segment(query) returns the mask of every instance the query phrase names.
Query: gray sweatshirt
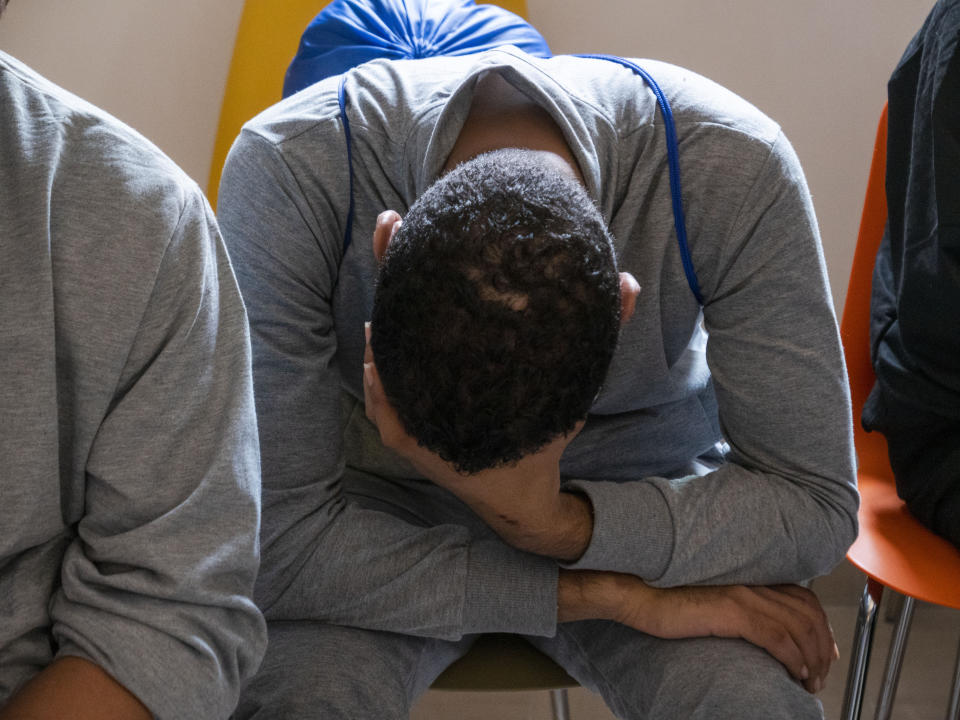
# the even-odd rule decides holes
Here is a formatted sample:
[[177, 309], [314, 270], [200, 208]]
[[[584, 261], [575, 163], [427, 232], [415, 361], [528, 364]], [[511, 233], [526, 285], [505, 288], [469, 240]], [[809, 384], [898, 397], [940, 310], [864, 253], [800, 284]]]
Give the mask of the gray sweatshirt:
[[[565, 478], [590, 498], [596, 518], [591, 544], [574, 567], [631, 572], [656, 585], [791, 582], [829, 572], [855, 537], [857, 504], [848, 391], [814, 212], [798, 160], [778, 126], [745, 101], [692, 72], [658, 62], [642, 61], [672, 102], [679, 138], [690, 249], [705, 301], [702, 310], [687, 285], [674, 230], [662, 118], [650, 89], [631, 71], [604, 61], [562, 57], [542, 61], [511, 48], [471, 56], [367, 64], [348, 73], [345, 86], [352, 139], [355, 211], [351, 245], [344, 251], [343, 240], [350, 196], [346, 144], [337, 101], [338, 77], [322, 81], [269, 109], [246, 125], [230, 153], [220, 190], [219, 217], [251, 319], [264, 486], [264, 559], [256, 597], [269, 618], [315, 618], [354, 626], [454, 638], [475, 631], [508, 631], [549, 635], [555, 631], [557, 563], [515, 551], [495, 539], [474, 541], [455, 523], [425, 528], [346, 501], [340, 486], [345, 467], [401, 477], [411, 471], [384, 449], [361, 409], [363, 321], [369, 317], [376, 271], [370, 240], [376, 215], [388, 207], [403, 213], [439, 173], [464, 121], [478, 74], [493, 70], [546, 109], [562, 129], [616, 241], [620, 267], [636, 276], [643, 288], [633, 320], [626, 325], [602, 392], [561, 464]], [[727, 459], [714, 472], [698, 475], [696, 459], [723, 448]]]
[[213, 215], [196, 185], [154, 147], [127, 127], [0, 53], [0, 706], [30, 677], [61, 655], [80, 656], [100, 665], [160, 718], [208, 719], [229, 716], [243, 680], [256, 670], [265, 647], [265, 624], [251, 598], [258, 561], [259, 474], [246, 316]]

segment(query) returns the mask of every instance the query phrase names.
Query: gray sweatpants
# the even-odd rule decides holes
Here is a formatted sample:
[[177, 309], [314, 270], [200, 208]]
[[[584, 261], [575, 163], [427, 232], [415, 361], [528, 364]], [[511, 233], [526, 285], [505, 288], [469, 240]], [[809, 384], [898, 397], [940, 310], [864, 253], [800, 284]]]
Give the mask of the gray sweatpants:
[[[531, 637], [527, 640], [562, 665], [581, 685], [601, 695], [617, 717], [634, 720], [710, 719], [820, 720], [823, 712], [818, 701], [791, 678], [783, 666], [764, 651], [744, 641], [712, 638], [663, 640], [605, 620], [561, 624], [553, 638]], [[259, 672], [243, 691], [236, 720], [360, 719], [381, 720], [408, 718], [410, 707], [444, 669], [469, 649], [474, 636], [455, 642], [304, 621], [270, 622], [268, 651]], [[462, 522], [480, 537], [492, 532], [455, 497], [428, 483], [385, 480], [350, 472], [345, 479], [353, 501], [422, 522], [429, 513], [433, 522]]]

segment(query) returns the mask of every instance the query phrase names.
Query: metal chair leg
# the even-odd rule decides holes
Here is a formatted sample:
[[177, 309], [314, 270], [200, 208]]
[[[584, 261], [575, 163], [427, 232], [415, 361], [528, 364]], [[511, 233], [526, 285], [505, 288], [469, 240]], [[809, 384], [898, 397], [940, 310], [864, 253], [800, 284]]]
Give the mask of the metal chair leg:
[[553, 714], [554, 720], [570, 720], [568, 697], [567, 688], [555, 689], [550, 691]]
[[892, 592], [886, 595], [884, 610], [884, 621], [892, 623], [897, 619], [902, 611], [904, 599], [905, 596], [899, 593]]
[[875, 720], [889, 720], [898, 684], [904, 653], [910, 630], [915, 601], [914, 597], [906, 596], [903, 600], [901, 611], [895, 628], [887, 658], [886, 667], [876, 710]]
[[862, 594], [858, 615], [842, 709], [842, 720], [859, 720], [862, 707], [863, 693], [878, 608], [884, 587], [869, 577]]
[[947, 720], [960, 720], [960, 646], [958, 650], [953, 680], [949, 708], [947, 716]]

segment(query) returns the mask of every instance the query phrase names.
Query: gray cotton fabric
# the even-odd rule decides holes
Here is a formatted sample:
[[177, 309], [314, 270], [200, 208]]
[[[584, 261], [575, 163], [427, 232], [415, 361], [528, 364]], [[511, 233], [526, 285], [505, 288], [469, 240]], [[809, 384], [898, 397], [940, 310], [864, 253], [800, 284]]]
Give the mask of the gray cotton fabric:
[[[376, 272], [370, 241], [377, 214], [390, 207], [402, 213], [438, 175], [465, 119], [476, 79], [494, 71], [545, 108], [564, 131], [586, 183], [614, 234], [620, 268], [634, 274], [643, 287], [633, 319], [624, 328], [604, 388], [561, 465], [569, 484], [588, 495], [595, 512], [594, 536], [584, 556], [570, 567], [631, 572], [656, 585], [792, 582], [829, 572], [855, 537], [857, 505], [849, 396], [813, 206], [797, 158], [778, 126], [748, 103], [692, 72], [660, 62], [639, 61], [659, 82], [673, 107], [679, 138], [690, 249], [705, 300], [702, 311], [686, 283], [674, 230], [662, 120], [652, 93], [632, 71], [603, 61], [569, 57], [537, 59], [508, 47], [468, 57], [368, 63], [347, 74], [345, 86], [352, 137], [355, 213], [350, 247], [342, 247], [350, 195], [346, 144], [337, 101], [338, 77], [323, 81], [274, 106], [246, 125], [229, 155], [220, 189], [219, 218], [250, 316], [264, 486], [263, 563], [256, 595], [269, 620], [315, 619], [363, 628], [455, 639], [473, 632], [504, 631], [546, 636], [556, 633], [556, 562], [510, 549], [494, 537], [473, 539], [458, 523], [426, 523], [344, 497], [343, 482], [353, 472], [392, 477], [401, 490], [413, 472], [383, 448], [362, 410], [363, 321], [369, 318]], [[706, 475], [695, 459], [720, 452], [726, 460]]]
[[[822, 710], [816, 696], [806, 691], [771, 654], [741, 639], [713, 638], [661, 639], [610, 621], [560, 623], [553, 637], [525, 636], [528, 641], [567, 670], [580, 685], [601, 695], [617, 718], [644, 720], [822, 720]], [[310, 620], [280, 621], [269, 622], [269, 644], [261, 668], [243, 690], [234, 720], [266, 720], [300, 718], [359, 720], [398, 720], [408, 717], [415, 700], [428, 689], [442, 670], [468, 650], [477, 636], [469, 634], [455, 641], [357, 628]], [[473, 541], [492, 537], [494, 532], [467, 507], [428, 481], [398, 483], [367, 473], [348, 472], [343, 483], [348, 499], [364, 507], [376, 508], [424, 525], [455, 524], [468, 530]]]
[[265, 624], [251, 598], [258, 563], [259, 459], [245, 312], [212, 212], [198, 188], [160, 151], [127, 127], [0, 52], [0, 704], [57, 656], [80, 656], [98, 664], [133, 693], [159, 718], [219, 718], [232, 712], [242, 682], [256, 670], [266, 646]]

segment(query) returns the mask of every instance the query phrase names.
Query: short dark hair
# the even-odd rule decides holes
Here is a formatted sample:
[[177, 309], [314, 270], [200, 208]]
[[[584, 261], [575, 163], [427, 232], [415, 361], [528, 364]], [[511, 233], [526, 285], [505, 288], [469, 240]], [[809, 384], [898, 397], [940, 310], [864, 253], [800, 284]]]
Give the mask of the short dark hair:
[[580, 183], [529, 151], [512, 149], [489, 152], [462, 164], [432, 184], [410, 209], [381, 262], [372, 315], [372, 349], [384, 390], [409, 435], [463, 472], [471, 473], [516, 461], [571, 430], [587, 413], [600, 388], [616, 347], [620, 316], [619, 284], [613, 242], [600, 213]]

